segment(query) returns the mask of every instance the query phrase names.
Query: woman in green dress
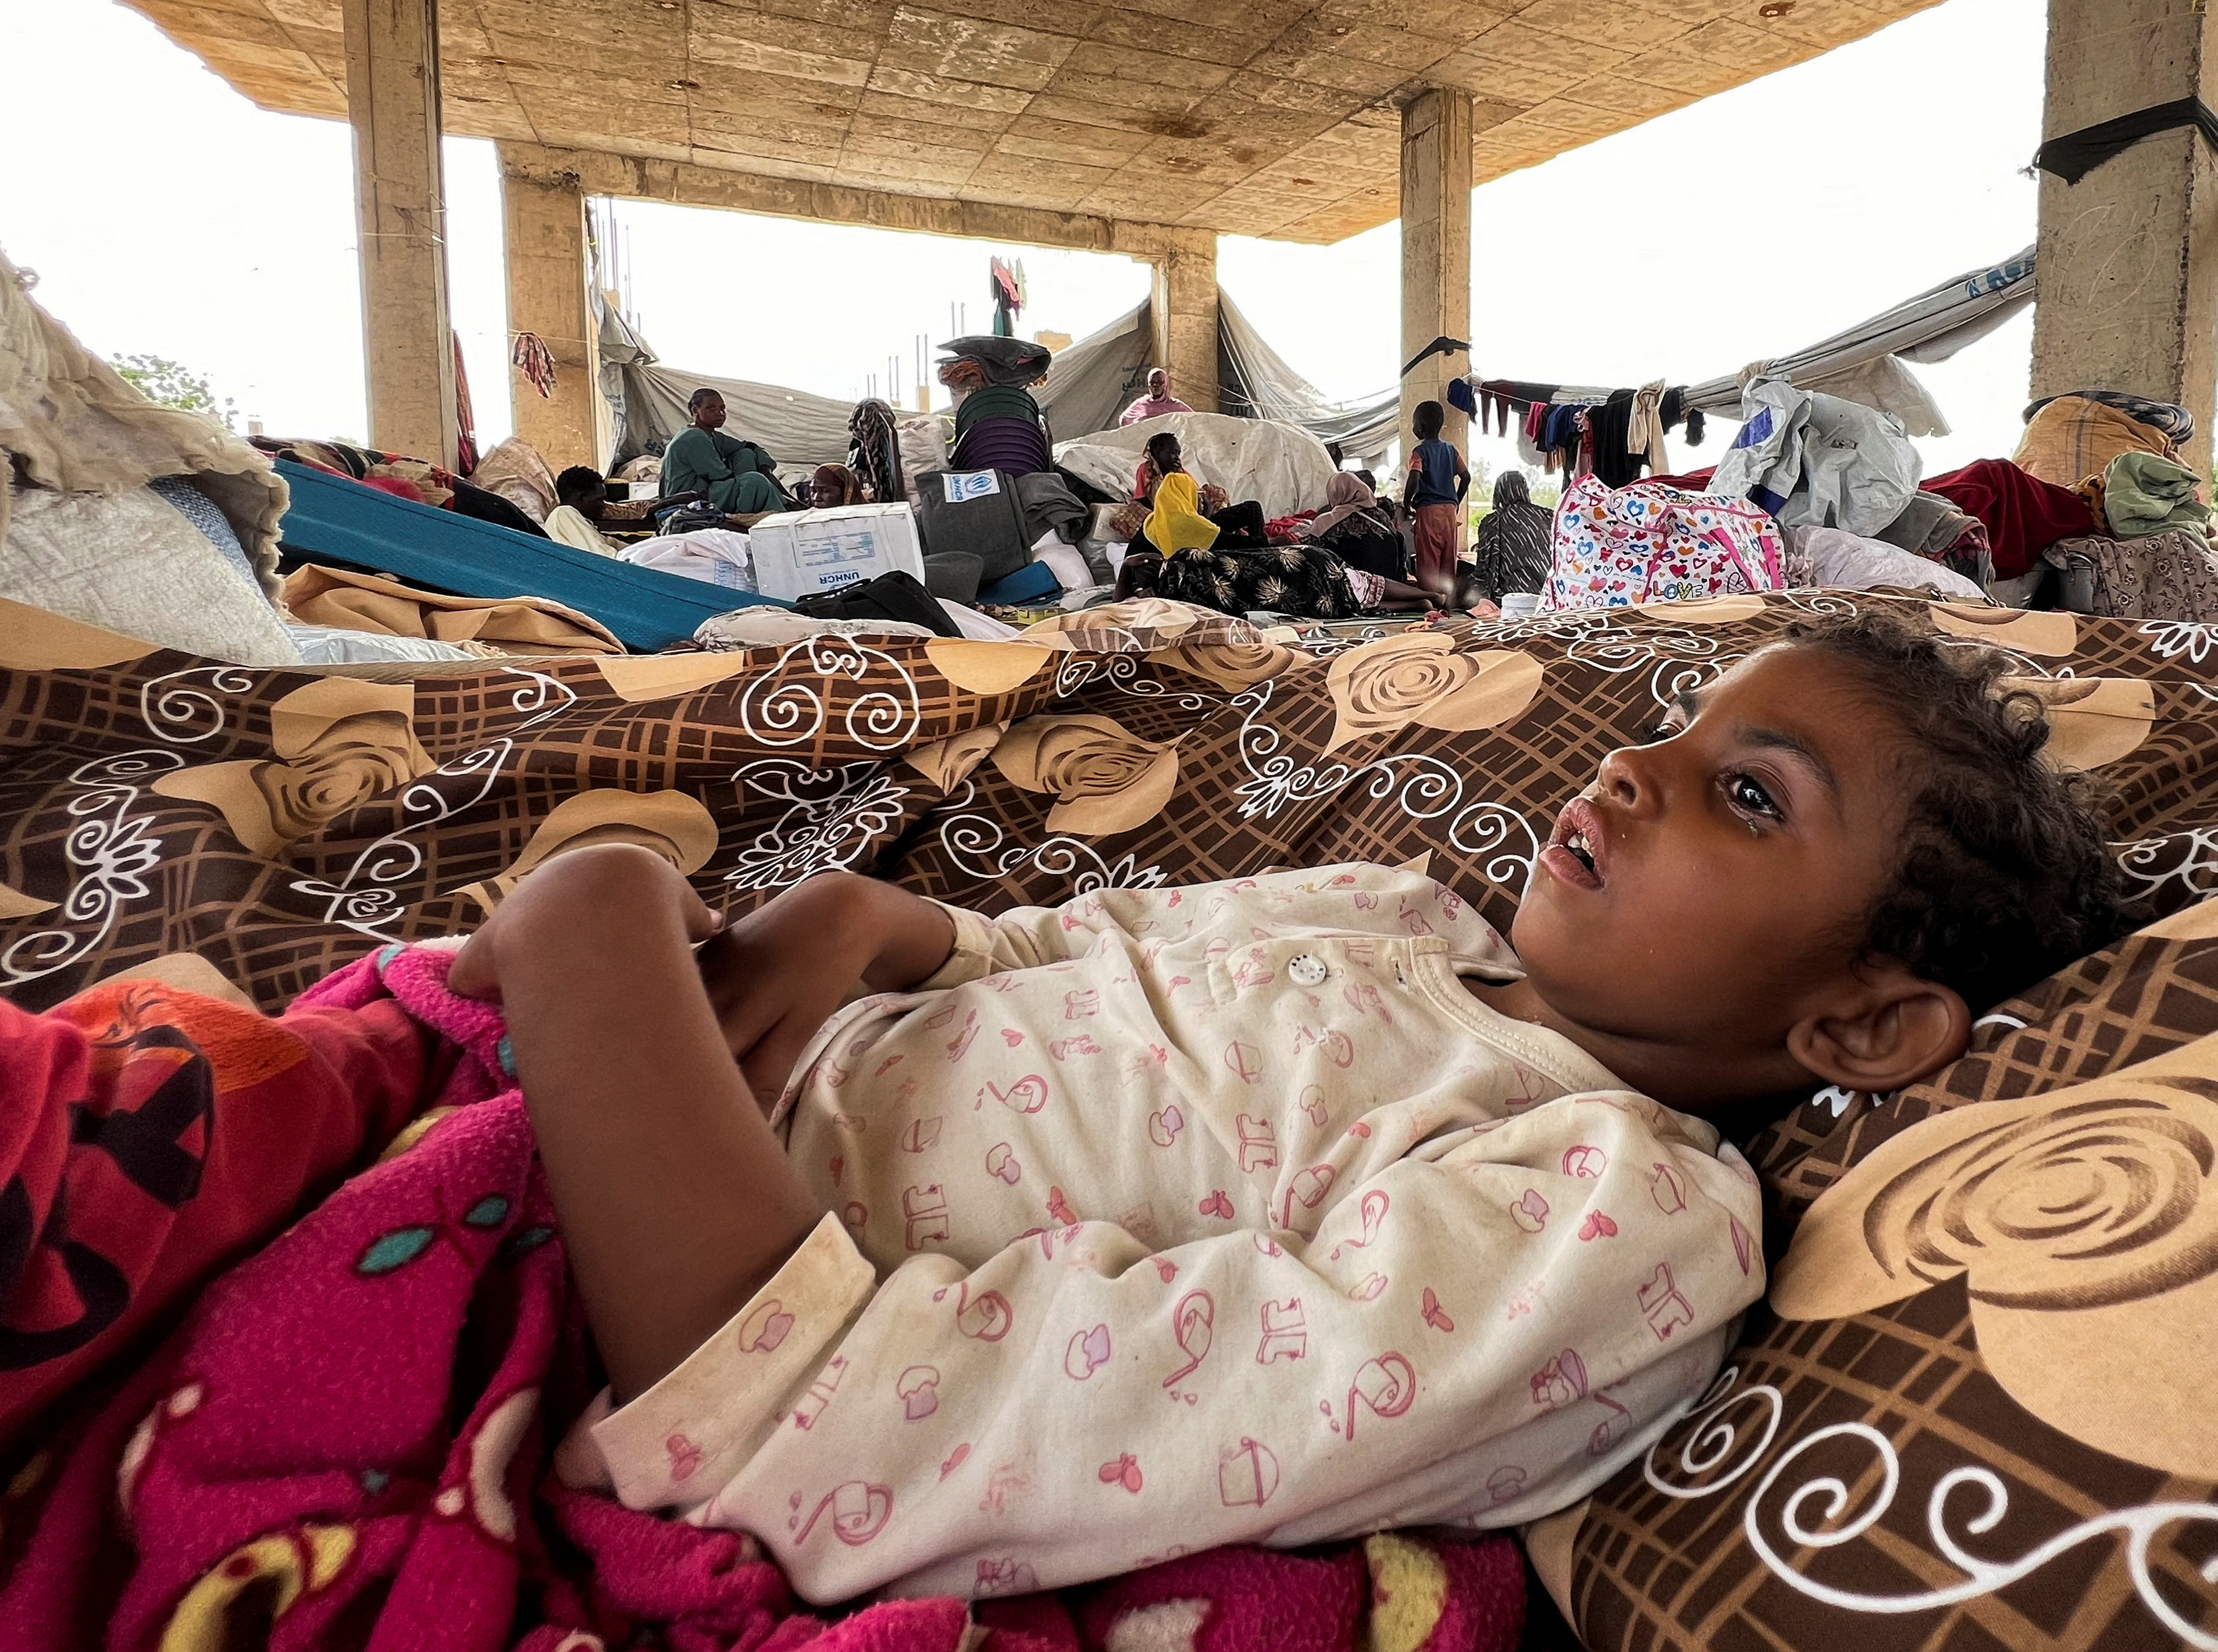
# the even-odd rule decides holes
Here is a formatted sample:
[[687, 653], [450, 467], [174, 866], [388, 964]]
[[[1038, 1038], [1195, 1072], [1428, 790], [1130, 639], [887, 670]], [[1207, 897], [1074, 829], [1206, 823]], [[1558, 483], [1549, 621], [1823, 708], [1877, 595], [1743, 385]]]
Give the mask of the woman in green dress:
[[776, 461], [759, 444], [722, 434], [728, 413], [722, 396], [713, 389], [701, 388], [689, 400], [692, 424], [671, 441], [663, 456], [660, 486], [664, 495], [697, 492], [704, 495], [711, 505], [728, 515], [752, 517], [787, 509], [787, 503], [775, 480]]

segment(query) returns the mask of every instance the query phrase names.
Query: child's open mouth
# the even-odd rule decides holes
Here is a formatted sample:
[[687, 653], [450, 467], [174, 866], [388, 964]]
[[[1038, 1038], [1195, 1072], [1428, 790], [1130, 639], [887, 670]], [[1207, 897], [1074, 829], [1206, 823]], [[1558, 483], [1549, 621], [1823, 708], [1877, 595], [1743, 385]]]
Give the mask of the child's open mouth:
[[1561, 881], [1582, 888], [1598, 889], [1603, 888], [1603, 837], [1598, 814], [1584, 797], [1572, 800], [1558, 820], [1548, 846], [1540, 856], [1540, 863]]

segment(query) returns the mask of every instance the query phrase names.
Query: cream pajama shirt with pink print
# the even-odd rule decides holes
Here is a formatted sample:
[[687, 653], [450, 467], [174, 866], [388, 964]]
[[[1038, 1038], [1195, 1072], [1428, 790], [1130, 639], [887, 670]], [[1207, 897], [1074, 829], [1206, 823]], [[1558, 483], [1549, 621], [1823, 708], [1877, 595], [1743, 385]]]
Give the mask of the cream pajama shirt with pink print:
[[920, 990], [858, 1000], [819, 1033], [779, 1106], [790, 1156], [830, 1214], [753, 1302], [657, 1386], [570, 1442], [572, 1473], [604, 1468], [625, 1502], [754, 1534], [814, 1602], [878, 1590], [982, 1595], [1056, 1587], [1230, 1541], [1300, 1544], [1409, 1523], [1515, 1524], [1573, 1500], [1648, 1445], [1713, 1377], [1735, 1319], [1763, 1289], [1755, 1177], [1710, 1126], [1636, 1095], [1559, 1035], [1492, 1012], [1459, 977], [1515, 978], [1515, 954], [1456, 894], [1416, 873], [1354, 864], [1181, 888], [1111, 890], [989, 920], [959, 911], [954, 955]]

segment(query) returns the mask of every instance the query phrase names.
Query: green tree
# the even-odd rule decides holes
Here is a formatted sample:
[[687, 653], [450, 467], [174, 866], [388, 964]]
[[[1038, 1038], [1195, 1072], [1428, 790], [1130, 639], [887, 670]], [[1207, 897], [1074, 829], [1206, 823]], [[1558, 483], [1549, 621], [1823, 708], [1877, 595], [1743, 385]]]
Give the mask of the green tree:
[[168, 358], [150, 355], [115, 356], [112, 362], [121, 378], [155, 404], [205, 415], [232, 429], [236, 429], [236, 405], [230, 398], [219, 399], [207, 378]]

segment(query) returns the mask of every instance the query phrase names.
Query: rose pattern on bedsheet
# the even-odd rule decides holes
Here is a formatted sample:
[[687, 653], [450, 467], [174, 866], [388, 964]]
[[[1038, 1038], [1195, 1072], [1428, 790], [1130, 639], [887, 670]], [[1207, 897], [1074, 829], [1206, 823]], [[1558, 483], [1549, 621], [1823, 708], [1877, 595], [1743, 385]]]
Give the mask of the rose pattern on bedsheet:
[[[459, 663], [374, 684], [197, 662], [9, 609], [1, 719], [0, 968], [16, 999], [34, 1007], [164, 954], [195, 952], [269, 1006], [373, 945], [462, 931], [545, 855], [612, 831], [668, 853], [712, 903], [738, 912], [824, 865], [845, 865], [982, 909], [1353, 857], [1398, 864], [1418, 856], [1497, 926], [1508, 926], [1539, 841], [1605, 752], [1651, 726], [1663, 708], [1803, 621], [1866, 605], [1893, 607], [1961, 647], [1999, 646], [2060, 712], [2057, 756], [2104, 779], [2120, 860], [2165, 917], [1983, 1018], [1965, 1060], [1901, 1096], [1821, 1095], [1749, 1144], [1768, 1196], [1767, 1250], [1814, 1292], [1754, 1313], [1719, 1389], [1634, 1468], [1533, 1535], [1534, 1556], [1592, 1647], [1855, 1642], [1884, 1622], [1901, 1645], [2131, 1649], [2218, 1642], [2218, 1470], [2194, 1450], [2185, 1401], [2209, 1370], [2203, 1243], [2214, 1218], [2203, 1163], [2218, 1059], [2218, 928], [2193, 904], [2218, 888], [2218, 649], [2196, 628], [1793, 591], [1411, 631], [1368, 622], [1294, 646], [1219, 616], [1152, 601], [1064, 619], [1014, 645], [941, 639], [630, 659]], [[2141, 1237], [2141, 1253], [2059, 1257], [2024, 1234], [2029, 1197]], [[277, 778], [245, 808], [156, 783], [226, 764]], [[339, 682], [376, 691], [317, 727], [309, 688]], [[2089, 1129], [2120, 1162], [2054, 1193]], [[2082, 1279], [2116, 1296], [2143, 1253], [2164, 1288], [2083, 1304]], [[34, 670], [46, 658], [121, 660], [95, 668]], [[2101, 1362], [2130, 1346], [2134, 1375]]]

